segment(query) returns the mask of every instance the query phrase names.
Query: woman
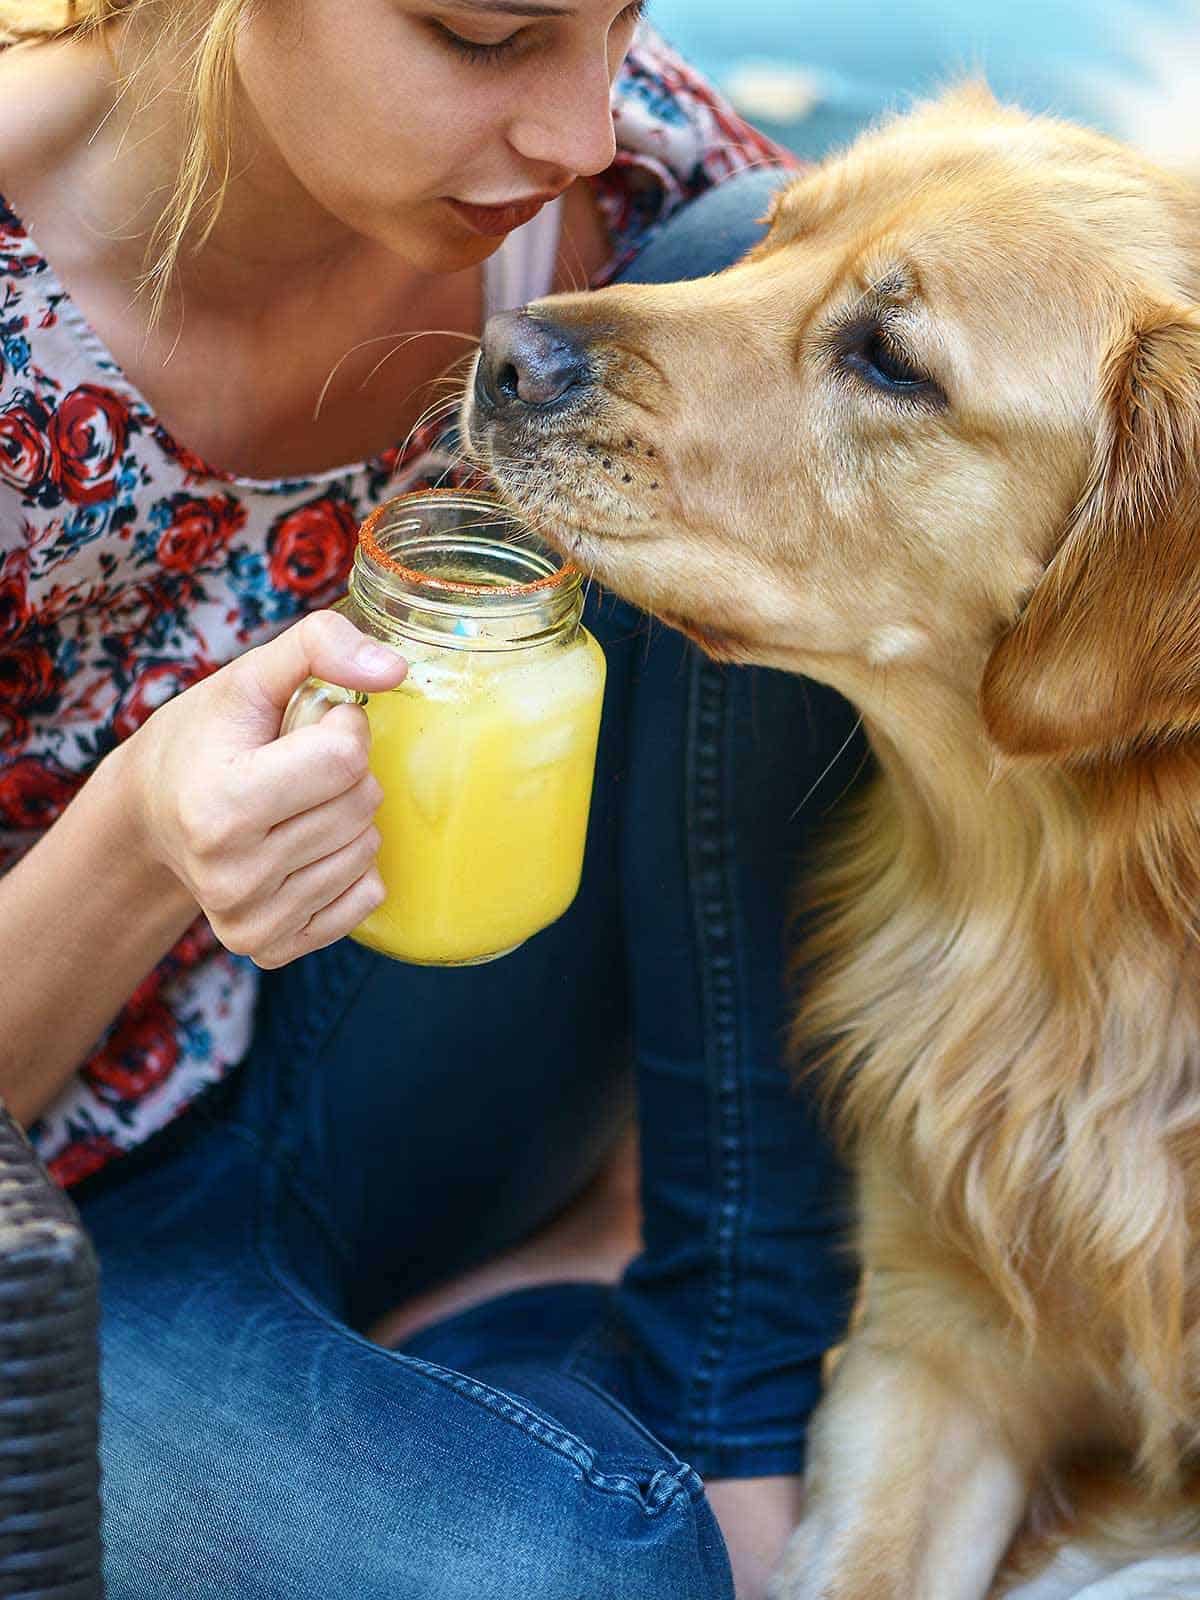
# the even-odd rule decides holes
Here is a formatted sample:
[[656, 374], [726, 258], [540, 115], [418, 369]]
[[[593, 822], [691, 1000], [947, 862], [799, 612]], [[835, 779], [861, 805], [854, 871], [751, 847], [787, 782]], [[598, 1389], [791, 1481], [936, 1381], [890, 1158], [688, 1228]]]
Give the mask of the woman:
[[[423, 414], [432, 381], [478, 335], [486, 312], [569, 284], [717, 271], [757, 234], [779, 157], [614, 0], [257, 0], [88, 0], [67, 20], [22, 0], [0, 10], [19, 46], [0, 54], [0, 933], [0, 1091], [77, 1201], [102, 1261], [105, 1533], [110, 1597], [171, 1595], [681, 1600], [757, 1596], [795, 1515], [804, 1426], [845, 1303], [830, 1155], [781, 1068], [784, 889], [811, 824], [854, 774], [850, 716], [832, 697], [770, 673], [724, 673], [610, 599], [592, 597], [586, 618], [609, 657], [605, 717], [583, 887], [565, 918], [502, 963], [462, 971], [400, 967], [342, 938], [379, 899], [365, 720], [354, 707], [279, 741], [280, 710], [309, 672], [371, 691], [399, 683], [405, 664], [323, 608], [342, 590], [358, 520], [384, 497], [457, 474], [452, 420]], [[543, 1273], [546, 1238], [567, 1250], [580, 1232], [539, 1234], [601, 1167], [626, 1128], [632, 1068], [640, 1101], [646, 1248], [623, 1275], [625, 1235]]]

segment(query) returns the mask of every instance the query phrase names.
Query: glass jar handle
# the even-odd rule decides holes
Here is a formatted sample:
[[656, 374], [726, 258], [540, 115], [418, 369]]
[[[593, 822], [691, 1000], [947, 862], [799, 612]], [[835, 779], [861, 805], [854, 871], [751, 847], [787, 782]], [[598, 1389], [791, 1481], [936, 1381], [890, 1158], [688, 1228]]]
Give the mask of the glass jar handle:
[[316, 724], [334, 705], [345, 704], [367, 705], [367, 693], [347, 689], [311, 676], [293, 694], [285, 710], [280, 729], [281, 737], [295, 729]]

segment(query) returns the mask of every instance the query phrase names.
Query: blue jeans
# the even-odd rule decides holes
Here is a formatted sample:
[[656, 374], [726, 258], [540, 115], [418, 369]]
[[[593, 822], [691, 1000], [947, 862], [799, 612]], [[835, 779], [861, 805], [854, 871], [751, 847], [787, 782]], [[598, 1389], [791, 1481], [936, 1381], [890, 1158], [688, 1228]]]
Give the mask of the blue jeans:
[[[503, 961], [466, 970], [403, 967], [345, 941], [264, 978], [253, 1049], [240, 1069], [155, 1140], [75, 1191], [102, 1266], [103, 1484], [109, 1600], [688, 1600], [733, 1600], [728, 1557], [699, 1476], [798, 1471], [824, 1349], [840, 1335], [851, 1285], [840, 1236], [839, 1174], [811, 1107], [782, 1070], [784, 930], [794, 872], [863, 763], [852, 712], [830, 692], [776, 672], [722, 669], [612, 597], [592, 594], [585, 619], [605, 647], [609, 676], [587, 854], [579, 898], [564, 918]], [[594, 1175], [637, 1098], [642, 1136], [646, 1248], [617, 1289], [581, 1283], [516, 1291], [428, 1328], [392, 1352], [358, 1332], [388, 1306], [515, 1244], [553, 1217]], [[705, 196], [652, 238], [627, 276], [661, 280], [715, 270], [750, 244], [775, 175], [757, 171]]]

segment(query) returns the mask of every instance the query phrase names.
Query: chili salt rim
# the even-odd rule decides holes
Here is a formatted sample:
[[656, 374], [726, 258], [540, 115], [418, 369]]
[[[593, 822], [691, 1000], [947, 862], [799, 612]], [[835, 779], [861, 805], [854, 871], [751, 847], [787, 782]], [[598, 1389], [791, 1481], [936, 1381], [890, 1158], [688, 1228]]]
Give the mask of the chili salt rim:
[[566, 562], [558, 571], [524, 584], [477, 584], [441, 578], [405, 566], [382, 549], [377, 536], [378, 524], [408, 502], [414, 503], [437, 498], [454, 499], [483, 506], [495, 505], [496, 509], [511, 520], [516, 520], [499, 501], [482, 494], [446, 488], [435, 488], [395, 497], [376, 508], [361, 525], [358, 536], [359, 546], [372, 562], [410, 582], [456, 594], [500, 595], [519, 596], [555, 588], [569, 577], [578, 575], [578, 568]]

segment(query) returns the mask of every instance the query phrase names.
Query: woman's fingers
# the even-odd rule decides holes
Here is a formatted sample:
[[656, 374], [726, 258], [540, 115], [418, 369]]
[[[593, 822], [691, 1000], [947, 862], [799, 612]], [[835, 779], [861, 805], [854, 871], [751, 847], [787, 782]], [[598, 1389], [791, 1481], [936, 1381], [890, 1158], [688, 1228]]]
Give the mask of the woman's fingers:
[[373, 869], [381, 840], [378, 831], [369, 825], [349, 842], [333, 852], [290, 874], [274, 899], [275, 912], [281, 922], [302, 928], [317, 914], [338, 898], [362, 876]]
[[351, 883], [339, 896], [322, 907], [295, 933], [283, 936], [254, 958], [259, 966], [269, 968], [281, 966], [301, 956], [325, 947], [348, 934], [383, 903], [387, 893], [377, 869], [372, 868]]
[[354, 704], [335, 705], [317, 724], [301, 728], [249, 752], [242, 758], [238, 775], [245, 795], [253, 797], [250, 822], [264, 831], [338, 797], [357, 785], [369, 771], [370, 731], [365, 711]]
[[214, 929], [228, 949], [253, 957], [260, 965], [269, 964], [264, 958], [281, 949], [294, 944], [296, 954], [317, 946], [306, 943], [303, 932], [311, 922], [367, 875], [377, 881], [380, 901], [384, 890], [374, 863], [381, 837], [373, 826], [368, 826], [342, 847], [291, 873], [274, 892], [253, 894], [242, 907], [233, 908], [219, 920], [213, 919]]
[[384, 791], [377, 779], [369, 771], [350, 790], [287, 819], [271, 829], [263, 845], [264, 859], [277, 884], [281, 886], [289, 875], [340, 850], [370, 825], [383, 799]]
[[254, 746], [264, 743], [278, 735], [280, 718], [295, 690], [311, 675], [350, 689], [370, 692], [392, 688], [402, 680], [408, 665], [398, 651], [359, 631], [348, 618], [330, 610], [311, 613], [266, 644], [250, 650], [215, 675], [223, 699], [231, 709], [230, 716], [246, 729]]
[[324, 612], [311, 616], [274, 641], [242, 656], [161, 706], [128, 740], [130, 800], [148, 857], [170, 869], [204, 911], [217, 935], [229, 949], [265, 965], [277, 965], [346, 933], [381, 901], [384, 890], [374, 863], [380, 840], [370, 821], [383, 796], [370, 771], [370, 727], [361, 706], [336, 704], [316, 723], [278, 738], [281, 714], [291, 694], [311, 673], [365, 692], [386, 692], [402, 681], [407, 665], [397, 653], [379, 649], [344, 617]]

